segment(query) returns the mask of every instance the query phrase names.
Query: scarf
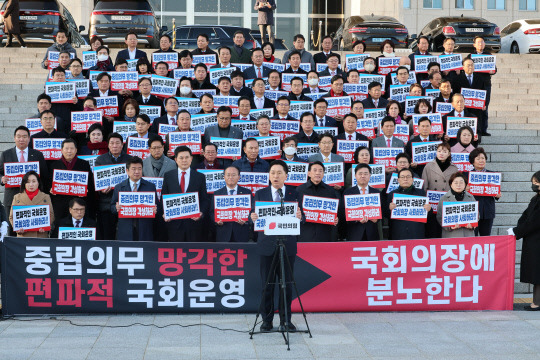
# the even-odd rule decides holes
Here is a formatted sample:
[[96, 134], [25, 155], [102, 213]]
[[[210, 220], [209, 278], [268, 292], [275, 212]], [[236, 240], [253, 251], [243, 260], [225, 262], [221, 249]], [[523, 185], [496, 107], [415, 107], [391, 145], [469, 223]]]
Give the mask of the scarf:
[[396, 124], [402, 124], [402, 120], [399, 115], [394, 119]]
[[273, 55], [269, 58], [264, 57], [266, 58], [264, 58], [266, 62], [273, 63], [274, 63], [275, 59], [274, 55]]
[[98, 154], [96, 155], [100, 155], [106, 153], [108, 150], [108, 146], [107, 142], [103, 142], [93, 143], [89, 142], [88, 141], [87, 146], [92, 152], [97, 151], [98, 151]]
[[342, 91], [341, 95], [340, 93], [339, 95], [334, 93], [332, 88], [330, 91], [330, 96], [333, 97], [337, 97], [344, 96]]
[[158, 159], [156, 159], [152, 156], [149, 157], [150, 159], [153, 170], [156, 177], [158, 177], [164, 163], [164, 155], [163, 155]]
[[400, 193], [404, 193], [408, 194], [412, 193], [414, 188], [414, 184], [409, 187], [407, 188], [402, 188], [401, 185], [398, 189], [399, 194]]
[[105, 71], [106, 71], [110, 64], [110, 62], [109, 57], [107, 60], [103, 61], [98, 61], [96, 67], [97, 65], [98, 70]]
[[463, 201], [465, 194], [465, 190], [461, 192], [460, 193], [456, 192], [451, 188], [451, 192], [455, 197], [457, 201]]
[[450, 166], [451, 162], [451, 157], [449, 156], [444, 162], [440, 161], [437, 157], [435, 160], [442, 172], [444, 173], [445, 170]]
[[128, 117], [126, 114], [124, 117], [124, 121], [135, 122], [136, 120], [136, 116], [134, 117]]
[[460, 139], [459, 142], [459, 144], [465, 149], [472, 143], [466, 144], [462, 143]]
[[77, 155], [75, 155], [75, 156], [72, 160], [68, 162], [62, 154], [61, 160], [64, 165], [65, 165], [67, 170], [73, 170], [74, 166], [77, 161]]
[[39, 188], [37, 189], [33, 192], [29, 192], [29, 191], [25, 189], [25, 191], [30, 200], [32, 201], [35, 196], [39, 193]]

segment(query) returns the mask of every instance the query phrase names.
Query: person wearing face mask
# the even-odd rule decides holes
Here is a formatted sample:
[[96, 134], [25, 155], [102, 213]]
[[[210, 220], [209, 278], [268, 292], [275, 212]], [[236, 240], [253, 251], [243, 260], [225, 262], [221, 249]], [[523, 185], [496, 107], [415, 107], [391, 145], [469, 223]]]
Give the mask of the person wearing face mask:
[[306, 162], [306, 161], [298, 157], [296, 153], [298, 144], [298, 140], [294, 137], [290, 136], [284, 139], [282, 145], [281, 159], [284, 160], [288, 161], [301, 162]]
[[49, 47], [48, 47], [45, 55], [43, 60], [41, 64], [43, 69], [47, 69], [49, 64], [48, 61], [48, 56], [50, 51], [57, 52], [61, 52], [66, 51], [72, 54], [76, 57], [76, 51], [68, 41], [67, 35], [65, 30], [59, 30], [55, 36], [55, 43]]
[[[438, 223], [442, 226], [443, 207], [445, 202], [472, 202], [476, 201], [474, 196], [466, 191], [467, 181], [466, 175], [461, 172], [456, 172], [449, 178], [450, 190], [440, 198], [437, 208], [437, 215], [436, 215]], [[467, 224], [466, 226], [456, 225], [442, 227], [442, 238], [456, 238], [471, 237], [475, 236], [475, 227], [471, 224]]]
[[188, 77], [182, 77], [179, 82], [179, 87], [177, 93], [178, 96], [185, 98], [197, 98], [197, 97], [192, 91], [192, 80]]
[[528, 206], [519, 219], [516, 227], [508, 229], [508, 235], [515, 235], [516, 239], [523, 239], [521, 255], [520, 270], [520, 282], [525, 283], [533, 284], [533, 300], [531, 304], [525, 307], [525, 310], [532, 311], [540, 311], [540, 260], [540, 222], [540, 171], [536, 171], [531, 178], [531, 188], [534, 194]]
[[376, 69], [376, 59], [372, 57], [368, 57], [363, 60], [364, 73], [367, 74], [377, 74]]
[[106, 46], [102, 46], [97, 49], [97, 60], [98, 60], [95, 66], [92, 67], [88, 70], [107, 71], [115, 71], [112, 61], [109, 55], [110, 53], [109, 48], [105, 47]]
[[324, 93], [325, 91], [318, 87], [319, 81], [319, 76], [316, 71], [312, 70], [307, 74], [307, 82], [309, 86], [308, 87], [303, 89], [302, 92], [303, 94], [310, 93]]
[[458, 142], [452, 146], [451, 151], [454, 153], [469, 153], [476, 148], [472, 141], [477, 140], [478, 136], [474, 134], [472, 128], [468, 126], [464, 126], [459, 129], [456, 137]]

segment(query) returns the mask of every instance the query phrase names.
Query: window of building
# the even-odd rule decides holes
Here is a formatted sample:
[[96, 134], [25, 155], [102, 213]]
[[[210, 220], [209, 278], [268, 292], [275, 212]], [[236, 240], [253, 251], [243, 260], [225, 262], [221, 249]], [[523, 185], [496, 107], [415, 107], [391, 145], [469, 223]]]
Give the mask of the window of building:
[[474, 0], [456, 0], [456, 1], [455, 5], [456, 9], [474, 9]]
[[505, 10], [505, 4], [506, 0], [488, 0], [487, 5], [488, 10]]
[[403, 0], [403, 8], [406, 9], [410, 9], [411, 7], [410, 0]]
[[442, 9], [442, 0], [423, 0], [423, 8], [428, 9]]
[[537, 7], [536, 0], [519, 0], [519, 10], [522, 11], [536, 11], [537, 9]]

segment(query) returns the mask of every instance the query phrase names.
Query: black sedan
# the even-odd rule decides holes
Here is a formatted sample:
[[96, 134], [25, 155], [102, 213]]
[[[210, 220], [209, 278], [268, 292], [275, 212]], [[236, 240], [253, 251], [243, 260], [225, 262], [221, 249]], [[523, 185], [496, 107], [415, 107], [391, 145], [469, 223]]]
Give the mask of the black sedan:
[[[210, 41], [209, 46], [212, 49], [217, 49], [222, 46], [232, 47], [234, 45], [233, 38], [235, 32], [241, 30], [245, 38], [244, 48], [251, 49], [261, 46], [253, 37], [250, 29], [236, 26], [218, 25], [183, 25], [176, 28], [176, 43], [175, 50], [187, 49], [192, 50], [197, 48], [197, 39], [200, 33], [208, 35]], [[172, 30], [165, 33], [173, 38]]]
[[386, 40], [392, 40], [396, 48], [408, 48], [408, 30], [404, 25], [394, 18], [386, 16], [373, 15], [368, 16], [355, 16], [347, 18], [334, 35], [334, 49], [347, 51], [352, 50], [352, 45], [355, 41], [360, 40], [365, 41], [367, 49], [374, 50], [379, 50], [381, 43]]
[[458, 16], [454, 17], [442, 17], [436, 18], [429, 22], [422, 30], [417, 37], [413, 34], [410, 47], [415, 52], [417, 48], [417, 38], [422, 35], [426, 36], [431, 39], [431, 51], [436, 52], [443, 52], [443, 42], [446, 37], [451, 37], [455, 39], [455, 51], [462, 52], [469, 52], [473, 50], [473, 40], [476, 36], [480, 36], [484, 37], [486, 51], [494, 53], [498, 52], [501, 46], [500, 35], [500, 30], [497, 25], [482, 18], [476, 17], [467, 17]]
[[[75, 47], [79, 47], [87, 43], [79, 32], [85, 30], [84, 25], [78, 28], [72, 16], [65, 6], [60, 2], [56, 0], [46, 0], [42, 1], [28, 0], [20, 0], [19, 5], [20, 9], [19, 14], [19, 19], [21, 35], [25, 42], [31, 44], [44, 44], [48, 47], [55, 42], [55, 36], [58, 30], [65, 30], [69, 42]], [[8, 1], [5, 1], [0, 8], [0, 41], [4, 42], [7, 41], [3, 31], [3, 14]]]

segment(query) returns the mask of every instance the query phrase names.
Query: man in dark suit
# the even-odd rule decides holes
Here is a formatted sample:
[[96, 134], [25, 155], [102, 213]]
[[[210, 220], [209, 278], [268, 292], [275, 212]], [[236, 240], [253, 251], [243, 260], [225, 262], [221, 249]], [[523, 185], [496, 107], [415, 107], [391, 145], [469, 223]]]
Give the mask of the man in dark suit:
[[219, 68], [226, 68], [233, 67], [230, 61], [231, 59], [231, 50], [228, 46], [222, 46], [218, 48], [218, 50], [219, 62], [215, 65], [211, 66], [210, 69]]
[[[452, 111], [442, 117], [443, 127], [444, 132], [445, 132], [444, 136], [444, 140], [448, 142], [452, 146], [457, 143], [457, 139], [450, 138], [446, 135], [447, 127], [447, 121], [449, 117], [477, 117], [466, 109], [465, 108], [465, 104], [464, 97], [459, 93], [453, 94], [451, 103], [453, 107]], [[478, 135], [478, 141], [480, 142], [481, 137], [482, 136]]]
[[275, 113], [273, 119], [284, 120], [296, 120], [291, 116], [289, 115], [290, 105], [290, 99], [286, 96], [282, 96], [277, 99], [276, 105], [277, 113]]
[[[378, 220], [368, 220], [366, 217], [358, 221], [351, 221], [347, 222], [347, 241], [370, 241], [379, 240], [378, 225]], [[354, 169], [357, 185], [346, 190], [343, 195], [354, 195], [377, 194], [380, 192], [368, 185], [371, 174], [371, 169], [369, 165], [364, 163], [356, 165]], [[344, 201], [341, 201], [340, 206], [341, 219], [345, 219], [345, 206]]]
[[[229, 222], [215, 221], [214, 206], [214, 201], [212, 201], [210, 215], [217, 226], [216, 237], [216, 242], [245, 242], [249, 241], [250, 235], [250, 226], [248, 222], [240, 220], [233, 222]], [[237, 185], [240, 178], [240, 170], [232, 165], [225, 169], [224, 173], [225, 183], [226, 185], [222, 188], [214, 192], [214, 196], [232, 195], [251, 195], [251, 190]]]
[[321, 127], [337, 127], [338, 125], [335, 119], [331, 117], [326, 115], [327, 110], [328, 106], [328, 102], [323, 98], [319, 98], [314, 103], [314, 110], [315, 116], [316, 126]]
[[298, 144], [298, 140], [294, 137], [293, 136], [289, 136], [284, 139], [282, 143], [282, 150], [281, 159], [287, 161], [302, 162], [306, 162], [306, 161], [298, 157], [296, 153]]
[[[338, 192], [332, 187], [324, 183], [323, 180], [325, 169], [323, 163], [319, 161], [316, 161], [309, 164], [308, 169], [308, 181], [296, 188], [299, 195], [299, 206], [303, 211], [303, 200], [304, 196], [312, 196], [335, 199], [338, 198]], [[326, 242], [335, 241], [335, 234], [334, 230], [338, 223], [338, 218], [337, 215], [333, 225], [307, 222], [301, 224], [301, 231], [299, 241], [304, 242]]]
[[[297, 50], [293, 50], [289, 55], [289, 61], [290, 66], [281, 73], [285, 73], [307, 74], [307, 71], [303, 69], [300, 67], [301, 63], [301, 53]], [[304, 50], [304, 52], [309, 53]]]
[[71, 199], [68, 206], [70, 215], [66, 217], [58, 219], [52, 234], [51, 233], [51, 238], [58, 238], [59, 227], [80, 228], [96, 228], [96, 222], [90, 217], [86, 216], [86, 212], [87, 206], [85, 200], [82, 198], [76, 197]]
[[133, 31], [129, 31], [125, 36], [125, 44], [127, 45], [127, 49], [124, 49], [118, 52], [115, 62], [116, 63], [121, 59], [128, 60], [132, 59], [136, 59], [147, 58], [147, 56], [145, 52], [141, 50], [137, 49], [138, 41], [138, 35]]
[[232, 72], [230, 78], [231, 76], [231, 82], [232, 86], [230, 92], [231, 96], [244, 96], [249, 98], [253, 97], [253, 90], [245, 86], [244, 76], [243, 72], [238, 69]]
[[[14, 137], [15, 147], [9, 149], [4, 151], [0, 154], [0, 167], [1, 185], [6, 186], [8, 180], [5, 175], [4, 163], [29, 162], [39, 162], [40, 176], [42, 183], [48, 183], [48, 171], [46, 163], [42, 153], [36, 150], [29, 148], [30, 138], [30, 131], [24, 126], [18, 126], [14, 132]], [[19, 187], [6, 187], [4, 191], [4, 199], [3, 204], [9, 215], [14, 195], [19, 193]], [[46, 192], [50, 189], [42, 189]]]
[[350, 113], [344, 116], [343, 124], [344, 132], [339, 133], [336, 138], [336, 140], [348, 140], [367, 141], [369, 140], [366, 136], [356, 131], [357, 127], [357, 121], [358, 119], [356, 115], [352, 113]]
[[435, 110], [437, 106], [437, 103], [441, 102], [442, 103], [451, 103], [452, 93], [453, 95], [451, 81], [447, 78], [442, 78], [441, 81], [439, 88], [440, 92], [439, 96], [433, 101], [433, 107], [434, 111], [432, 112], [436, 112]]
[[388, 100], [381, 97], [382, 85], [378, 82], [373, 82], [368, 85], [368, 94], [369, 94], [367, 98], [361, 101], [365, 109], [380, 108], [386, 108], [387, 104], [388, 104]]
[[222, 137], [236, 139], [243, 139], [243, 131], [235, 126], [231, 126], [232, 110], [227, 106], [222, 106], [218, 108], [217, 113], [218, 125], [209, 126], [205, 129], [204, 136], [204, 142], [207, 143], [211, 142], [211, 137]]
[[327, 68], [320, 72], [319, 75], [320, 77], [331, 76], [339, 75], [340, 76], [345, 80], [346, 74], [338, 67], [339, 63], [339, 55], [334, 53], [328, 55], [327, 62], [326, 60]]
[[315, 125], [315, 118], [313, 114], [306, 112], [301, 115], [300, 120], [300, 126], [301, 128], [298, 134], [292, 136], [297, 139], [298, 143], [318, 143], [319, 137], [317, 133], [312, 130]]
[[266, 67], [263, 67], [264, 55], [262, 49], [258, 48], [252, 50], [251, 60], [254, 65], [244, 70], [244, 78], [246, 79], [267, 78], [270, 72], [270, 69]]
[[[418, 130], [419, 134], [411, 138], [407, 144], [406, 143], [405, 152], [413, 159], [412, 144], [415, 143], [424, 142], [439, 141], [439, 135], [431, 134], [431, 120], [427, 117], [421, 117], [418, 121]], [[411, 166], [420, 177], [426, 164], [419, 164], [412, 162]]]
[[292, 101], [312, 101], [312, 99], [308, 97], [303, 94], [304, 82], [302, 78], [298, 77], [294, 77], [291, 81], [291, 90], [288, 96], [288, 99]]
[[157, 134], [159, 133], [159, 124], [172, 125], [177, 125], [177, 116], [179, 105], [178, 100], [174, 97], [170, 97], [165, 99], [165, 108], [166, 112], [162, 116], [155, 119], [154, 120], [151, 127], [150, 132]]
[[[260, 255], [260, 267], [262, 284], [264, 289], [268, 279], [271, 284], [265, 287], [265, 295], [261, 302], [260, 310], [263, 321], [260, 331], [270, 331], [273, 327], [274, 306], [273, 305], [275, 282], [276, 277], [279, 277], [278, 263], [272, 268], [272, 262], [276, 250], [278, 250], [277, 244], [278, 236], [268, 236], [261, 232], [258, 237], [257, 246], [257, 251]], [[292, 187], [283, 185], [287, 179], [288, 167], [282, 160], [276, 160], [271, 164], [269, 173], [271, 185], [256, 192], [252, 205], [253, 211], [250, 217], [254, 223], [258, 218], [258, 214], [254, 212], [255, 204], [256, 201], [293, 202], [298, 202], [298, 193]], [[291, 322], [291, 306], [292, 298], [291, 273], [288, 272], [287, 264], [285, 264], [286, 298], [286, 305], [280, 300], [283, 298], [281, 287], [280, 291], [279, 312], [280, 316], [280, 331], [295, 331], [296, 327]], [[297, 236], [285, 236], [283, 240], [285, 247], [287, 257], [291, 267], [291, 271], [294, 271], [294, 265], [297, 249]], [[302, 215], [299, 208], [296, 214], [297, 219], [302, 219]], [[285, 305], [287, 309], [288, 318], [285, 317]]]
[[[68, 137], [65, 133], [55, 130], [55, 114], [49, 110], [45, 110], [40, 114], [40, 118], [43, 129], [39, 132], [31, 136], [29, 145], [32, 149], [34, 145], [34, 139], [65, 139]], [[45, 160], [48, 167], [56, 160]]]
[[258, 78], [253, 81], [252, 87], [253, 85], [254, 96], [251, 98], [250, 103], [252, 109], [269, 109], [269, 108], [273, 109], [275, 114], [276, 109], [275, 106], [275, 101], [271, 100], [264, 96], [265, 90], [265, 84], [264, 79]]
[[323, 38], [321, 43], [322, 49], [323, 51], [320, 52], [313, 55], [313, 59], [316, 65], [317, 64], [322, 63], [326, 63], [328, 58], [332, 55], [337, 55], [339, 63], [341, 60], [340, 55], [331, 51], [332, 50], [333, 42], [333, 38], [328, 35]]
[[114, 117], [110, 116], [103, 116], [103, 118], [108, 121], [103, 121], [103, 126], [106, 134], [111, 133], [113, 128], [113, 121], [121, 116], [120, 111], [123, 105], [123, 98], [118, 92], [110, 90], [111, 76], [106, 72], [102, 72], [97, 76], [96, 80], [98, 85], [98, 89], [92, 89], [89, 95], [95, 98], [102, 97], [112, 96], [116, 96], [117, 98], [119, 112], [118, 116]]
[[194, 50], [190, 53], [193, 55], [209, 55], [207, 54], [215, 55], [217, 61], [217, 53], [211, 49], [209, 47], [210, 40], [208, 35], [204, 33], [202, 33], [197, 36], [197, 49]]
[[165, 115], [165, 109], [163, 104], [163, 100], [162, 100], [151, 94], [152, 87], [152, 83], [150, 78], [143, 77], [138, 80], [139, 88], [139, 95], [135, 99], [139, 105], [144, 106], [159, 106], [161, 110], [161, 116]]
[[310, 70], [307, 75], [307, 79], [308, 87], [304, 88], [302, 91], [303, 94], [318, 93], [326, 93], [326, 91], [325, 91], [318, 86], [319, 82], [319, 76], [317, 72], [313, 70]]
[[[417, 50], [413, 53], [408, 56], [411, 62], [410, 69], [414, 71], [415, 69], [415, 56], [420, 55], [432, 55], [428, 51], [430, 44], [430, 39], [426, 36], [423, 35], [418, 38], [417, 43]], [[429, 74], [425, 73], [417, 73], [416, 75], [417, 83], [421, 83], [422, 80], [427, 80]]]
[[[111, 213], [117, 217], [123, 207], [119, 203], [119, 192], [150, 192], [154, 193], [155, 201], [158, 201], [155, 185], [146, 180], [142, 179], [143, 171], [143, 161], [138, 157], [133, 157], [127, 160], [126, 166], [128, 178], [116, 186], [110, 204]], [[153, 230], [155, 218], [119, 218], [117, 226], [116, 240], [129, 241], [154, 241]], [[154, 217], [158, 213], [157, 204], [155, 204], [153, 209]]]
[[198, 193], [200, 215], [194, 218], [173, 220], [166, 220], [169, 237], [169, 241], [178, 242], [196, 242], [205, 241], [206, 237], [202, 234], [204, 233], [202, 217], [208, 216], [209, 202], [206, 186], [206, 180], [205, 176], [195, 170], [190, 168], [193, 157], [190, 149], [186, 146], [180, 146], [175, 149], [175, 154], [174, 159], [179, 169], [165, 173], [162, 191], [162, 196], [170, 194], [190, 193], [194, 192]]
[[172, 39], [169, 35], [165, 34], [160, 35], [159, 44], [159, 50], [152, 52], [155, 53], [177, 53], [176, 51], [172, 49], [171, 44], [172, 46]]

